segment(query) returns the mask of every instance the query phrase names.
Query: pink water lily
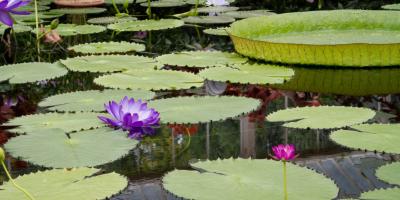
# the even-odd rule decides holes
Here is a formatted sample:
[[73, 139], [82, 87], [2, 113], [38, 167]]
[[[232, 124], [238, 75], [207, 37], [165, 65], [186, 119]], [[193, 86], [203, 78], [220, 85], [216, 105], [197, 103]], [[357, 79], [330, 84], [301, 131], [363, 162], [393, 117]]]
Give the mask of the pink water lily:
[[293, 144], [289, 144], [283, 145], [285, 144], [279, 144], [279, 145], [272, 147], [273, 152], [274, 154], [273, 158], [277, 160], [282, 160], [287, 161], [292, 160], [295, 158], [296, 158], [295, 146]]
[[22, 6], [24, 6], [30, 3], [30, 0], [0, 0], [0, 21], [6, 25], [12, 27], [13, 25], [13, 19], [11, 15], [11, 14], [22, 15], [26, 15], [30, 14], [30, 12], [24, 11], [17, 11], [16, 9]]

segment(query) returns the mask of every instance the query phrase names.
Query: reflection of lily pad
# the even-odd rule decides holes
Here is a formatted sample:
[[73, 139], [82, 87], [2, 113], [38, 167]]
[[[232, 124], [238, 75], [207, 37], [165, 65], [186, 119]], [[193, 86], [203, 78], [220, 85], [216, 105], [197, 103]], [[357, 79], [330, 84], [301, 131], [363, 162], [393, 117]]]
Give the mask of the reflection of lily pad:
[[294, 71], [292, 69], [275, 65], [259, 64], [249, 65], [251, 64], [245, 64], [241, 65], [238, 65], [237, 68], [223, 67], [218, 67], [206, 69], [201, 71], [198, 75], [208, 80], [226, 82], [248, 84], [263, 84], [282, 83], [287, 80], [294, 75]]
[[212, 6], [210, 7], [202, 7], [197, 9], [197, 12], [200, 13], [220, 13], [224, 12], [235, 11], [239, 9], [238, 7], [221, 6]]
[[[15, 33], [19, 33], [28, 32], [32, 30], [33, 29], [29, 26], [22, 25], [18, 24], [14, 24], [13, 26], [13, 30]], [[0, 35], [3, 35], [5, 30], [9, 28], [8, 26], [1, 24], [0, 25]]]
[[178, 71], [162, 70], [132, 70], [125, 73], [119, 73], [108, 75], [101, 76], [93, 81], [99, 85], [112, 88], [127, 89], [133, 89], [156, 90], [169, 90], [188, 89], [194, 87], [201, 87], [203, 84], [203, 79], [198, 76], [191, 73], [182, 72]]
[[186, 23], [193, 24], [228, 24], [234, 22], [235, 20], [234, 18], [223, 16], [192, 16], [181, 19]]
[[[94, 175], [94, 174], [99, 173], [100, 170], [92, 168], [80, 168], [71, 170], [63, 169], [57, 169], [45, 171], [40, 171], [26, 175], [20, 176], [15, 179], [16, 182], [28, 191], [38, 200], [67, 200], [78, 199], [82, 200], [105, 199], [127, 187], [128, 183], [127, 179], [119, 174], [113, 173], [102, 174]], [[0, 186], [0, 195], [2, 199], [13, 200], [11, 199], [18, 200], [27, 199], [24, 194], [13, 186], [10, 182], [7, 182]]]
[[[104, 31], [107, 29], [103, 26], [95, 25], [85, 25], [65, 24], [59, 24], [57, 28], [54, 30], [58, 31], [56, 32], [62, 36], [71, 36], [83, 34], [90, 34], [99, 33]], [[35, 33], [36, 33], [36, 29], [32, 31]], [[49, 26], [46, 26], [46, 28], [49, 28]]]
[[156, 100], [148, 102], [149, 107], [153, 108], [160, 113], [160, 118], [162, 123], [171, 123], [184, 124], [191, 123], [193, 124], [206, 122], [223, 120], [229, 118], [236, 117], [255, 110], [259, 107], [260, 101], [252, 98], [229, 96], [200, 96], [196, 97], [180, 97]]
[[390, 10], [400, 10], [400, 4], [388, 4], [390, 5], [386, 5], [382, 6], [383, 9]]
[[400, 124], [360, 124], [362, 125], [351, 126], [350, 128], [355, 130], [340, 130], [336, 131], [331, 134], [331, 139], [338, 143], [347, 147], [358, 149], [363, 149], [371, 151], [377, 151], [384, 152], [400, 154], [400, 148], [399, 144], [400, 140], [400, 136], [398, 132], [400, 127]]
[[61, 63], [65, 65], [69, 69], [72, 71], [87, 72], [116, 72], [123, 71], [131, 69], [154, 69], [157, 65], [154, 59], [148, 57], [128, 55], [103, 55], [99, 56], [85, 56], [79, 57], [69, 58], [65, 60], [61, 60]]
[[123, 41], [121, 42], [105, 42], [91, 43], [81, 44], [74, 46], [68, 48], [68, 49], [78, 53], [87, 54], [96, 54], [115, 53], [123, 53], [135, 51], [138, 52], [143, 51], [145, 50], [145, 46], [143, 44], [133, 43]]
[[[192, 171], [186, 170], [175, 170], [165, 175], [162, 181], [165, 189], [178, 196], [187, 199], [204, 199], [235, 200], [252, 199], [256, 200], [267, 199], [284, 199], [282, 169], [282, 163], [277, 161], [263, 159], [263, 160], [238, 159], [236, 160], [230, 159], [222, 160], [199, 162], [191, 165], [197, 170]], [[337, 195], [338, 189], [333, 181], [312, 170], [289, 163], [287, 163], [287, 174], [289, 180], [287, 185], [289, 199], [298, 199], [306, 196], [306, 200], [334, 199]]]
[[107, 16], [109, 17], [102, 17], [92, 18], [87, 21], [90, 24], [109, 24], [121, 22], [132, 21], [137, 20], [137, 18], [135, 17], [124, 17], [120, 18], [112, 16]]
[[81, 91], [61, 94], [52, 96], [45, 99], [41, 102], [39, 104], [40, 107], [49, 107], [48, 110], [59, 111], [104, 111], [104, 104], [112, 100], [117, 100], [121, 99], [125, 96], [136, 99], [148, 100], [153, 98], [156, 94], [154, 92], [142, 90], [106, 90], [102, 91], [92, 90], [87, 91]]
[[377, 189], [370, 191], [362, 193], [361, 194], [360, 199], [371, 200], [392, 200], [396, 200], [400, 199], [400, 188], [391, 188], [389, 189]]
[[320, 106], [318, 107], [299, 107], [282, 110], [272, 113], [267, 116], [267, 120], [273, 122], [285, 122], [283, 126], [291, 128], [300, 128], [304, 129], [308, 128], [315, 129], [326, 129], [339, 128], [365, 122], [370, 119], [374, 117], [375, 113], [372, 109], [354, 107], [336, 106]]
[[69, 14], [73, 15], [82, 14], [95, 14], [105, 12], [106, 10], [105, 8], [89, 7], [87, 8], [64, 8], [54, 9], [50, 10], [50, 12], [64, 14]]
[[203, 30], [204, 33], [207, 34], [211, 35], [224, 36], [229, 36], [227, 32], [227, 29], [230, 27], [221, 27], [219, 28], [211, 28]]
[[180, 20], [172, 19], [163, 19], [159, 20], [143, 20], [131, 21], [121, 22], [113, 24], [108, 25], [108, 29], [109, 29], [120, 32], [127, 31], [144, 31], [157, 30], [170, 29], [180, 27], [184, 25], [184, 22]]
[[12, 139], [5, 145], [6, 150], [14, 157], [17, 157], [37, 165], [56, 168], [90, 167], [100, 165], [111, 162], [125, 155], [138, 144], [138, 142], [127, 137], [125, 132], [108, 128], [102, 128], [74, 133], [68, 137], [62, 129], [51, 129], [35, 131], [27, 135], [19, 136]]
[[17, 84], [37, 82], [38, 81], [52, 79], [66, 75], [69, 72], [59, 63], [47, 63], [33, 62], [31, 63], [23, 63], [7, 65], [0, 67], [0, 82], [8, 80], [12, 84]]
[[244, 63], [248, 61], [247, 58], [242, 57], [235, 53], [222, 52], [218, 51], [186, 51], [182, 52], [174, 53], [170, 54], [162, 55], [156, 58], [159, 63], [163, 65], [194, 67], [204, 68], [209, 67], [216, 67], [221, 66], [221, 67]]
[[[152, 1], [150, 4], [151, 7], [158, 8], [162, 8], [179, 7], [184, 6], [187, 4], [183, 1], [177, 1], [165, 0], [162, 0], [158, 1]], [[148, 3], [146, 2], [142, 3], [139, 5], [143, 7], [148, 7]]]
[[378, 168], [376, 172], [377, 177], [382, 180], [390, 184], [395, 184], [400, 185], [400, 162], [396, 162], [389, 164]]
[[243, 19], [252, 17], [263, 16], [267, 16], [277, 14], [275, 13], [274, 13], [269, 10], [248, 10], [244, 11], [232, 11], [223, 13], [220, 15], [232, 17], [236, 19]]

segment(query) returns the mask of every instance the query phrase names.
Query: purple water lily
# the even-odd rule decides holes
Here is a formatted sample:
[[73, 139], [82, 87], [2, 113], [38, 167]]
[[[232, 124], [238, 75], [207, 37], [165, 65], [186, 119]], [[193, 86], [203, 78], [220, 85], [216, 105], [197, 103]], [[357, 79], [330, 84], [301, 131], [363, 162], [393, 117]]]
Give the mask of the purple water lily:
[[153, 109], [148, 108], [146, 102], [142, 102], [140, 99], [136, 101], [132, 98], [125, 97], [118, 103], [114, 101], [110, 101], [109, 103], [104, 105], [107, 112], [114, 118], [110, 118], [102, 116], [98, 116], [98, 118], [107, 124], [115, 128], [121, 129], [129, 131], [129, 137], [132, 138], [139, 139], [147, 135], [153, 135], [155, 132], [153, 128], [156, 126], [159, 126], [160, 117], [158, 112]]
[[285, 144], [279, 144], [279, 145], [272, 147], [274, 154], [273, 158], [277, 160], [282, 160], [286, 161], [293, 160], [295, 157], [296, 159], [295, 146], [292, 144], [283, 145]]
[[13, 25], [13, 19], [11, 15], [11, 14], [22, 15], [26, 15], [30, 14], [30, 12], [24, 11], [17, 11], [16, 9], [22, 6], [24, 6], [30, 3], [31, 0], [0, 0], [0, 21], [6, 25], [12, 27]]

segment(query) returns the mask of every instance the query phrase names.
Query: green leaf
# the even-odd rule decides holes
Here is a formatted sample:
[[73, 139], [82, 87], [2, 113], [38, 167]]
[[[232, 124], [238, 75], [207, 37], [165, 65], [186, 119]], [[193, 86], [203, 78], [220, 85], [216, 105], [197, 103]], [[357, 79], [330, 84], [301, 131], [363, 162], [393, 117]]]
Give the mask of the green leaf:
[[[13, 30], [15, 33], [19, 33], [28, 32], [32, 30], [33, 29], [29, 26], [27, 26], [19, 24], [14, 24], [13, 29]], [[3, 35], [5, 30], [9, 28], [8, 26], [1, 24], [0, 25], [0, 35]]]
[[216, 51], [185, 51], [183, 52], [175, 53], [162, 55], [155, 58], [159, 63], [163, 65], [180, 66], [205, 68], [208, 67], [215, 67], [219, 66], [223, 67], [237, 64], [241, 64], [247, 62], [247, 58], [242, 57], [237, 54], [233, 53], [224, 52]]
[[400, 188], [393, 188], [389, 189], [377, 189], [367, 192], [362, 193], [360, 197], [361, 199], [366, 200], [396, 200], [400, 199]]
[[371, 151], [375, 151], [400, 154], [400, 145], [399, 147], [400, 140], [400, 136], [398, 133], [399, 127], [400, 129], [400, 124], [360, 124], [362, 125], [351, 126], [350, 128], [356, 130], [339, 130], [334, 132], [330, 135], [331, 139], [338, 143], [347, 147], [359, 149], [363, 149]]
[[33, 62], [29, 63], [23, 63], [6, 65], [0, 67], [0, 82], [8, 80], [10, 84], [14, 84], [31, 83], [43, 80], [47, 80], [52, 79], [66, 75], [69, 72], [59, 63], [50, 63]]
[[65, 65], [68, 69], [72, 71], [87, 72], [114, 72], [125, 71], [131, 69], [153, 69], [157, 67], [155, 60], [151, 58], [142, 56], [124, 55], [97, 55], [95, 56], [88, 56], [69, 58], [65, 60], [61, 60], [61, 63]]
[[[254, 200], [277, 199], [284, 199], [283, 190], [283, 178], [282, 174], [283, 166], [281, 162], [265, 159], [261, 160], [239, 159], [235, 160], [231, 159], [199, 162], [191, 165], [198, 171], [178, 170], [171, 171], [162, 179], [164, 188], [170, 192], [180, 197], [187, 199], [195, 199], [204, 200], [208, 199], [229, 200], [237, 200], [250, 199]], [[289, 199], [301, 199], [305, 196], [307, 200], [334, 199], [337, 195], [338, 189], [333, 181], [312, 170], [289, 163], [287, 165], [287, 180], [288, 195]]]
[[243, 19], [252, 17], [265, 16], [274, 15], [277, 13], [272, 12], [269, 10], [245, 10], [241, 11], [233, 11], [221, 13], [222, 16], [227, 16], [232, 17], [236, 19]]
[[190, 16], [182, 19], [185, 23], [194, 24], [229, 24], [235, 21], [235, 19], [231, 17], [223, 16]]
[[138, 144], [138, 140], [133, 140], [127, 137], [125, 132], [104, 127], [97, 129], [79, 132], [71, 134], [69, 139], [62, 129], [50, 129], [33, 131], [29, 134], [16, 137], [7, 142], [5, 146], [6, 150], [14, 157], [17, 157], [34, 164], [47, 167], [60, 168], [89, 167], [96, 166], [111, 162], [120, 158], [125, 155]]
[[[150, 7], [157, 8], [164, 8], [179, 7], [184, 6], [187, 4], [183, 1], [179, 1], [165, 0], [162, 0], [158, 1], [153, 1], [150, 3]], [[144, 7], [148, 7], [148, 3], [146, 2], [142, 3], [140, 3], [140, 6]]]
[[378, 168], [376, 172], [377, 177], [382, 180], [390, 184], [395, 184], [400, 185], [400, 162], [396, 162], [389, 164]]
[[107, 42], [89, 43], [76, 45], [68, 48], [70, 50], [74, 51], [78, 53], [87, 54], [96, 54], [117, 53], [125, 53], [133, 51], [138, 52], [145, 51], [145, 45], [141, 44], [122, 41], [123, 42]]
[[206, 34], [212, 35], [223, 36], [229, 36], [227, 30], [228, 29], [230, 28], [228, 27], [222, 27], [218, 28], [211, 28], [205, 29], [202, 31]]
[[107, 28], [115, 31], [121, 32], [128, 31], [141, 31], [160, 30], [176, 28], [180, 27], [184, 25], [184, 22], [180, 20], [172, 19], [162, 19], [160, 20], [143, 20], [131, 21], [121, 22], [113, 24], [109, 24]]
[[[199, 2], [199, 5], [206, 5], [207, 0], [186, 0], [185, 2], [188, 4], [193, 5], [195, 5], [197, 1]], [[224, 0], [227, 2], [231, 4], [235, 2], [235, 0]]]
[[106, 9], [104, 8], [89, 7], [87, 8], [63, 8], [53, 9], [49, 11], [53, 13], [68, 14], [74, 15], [83, 14], [95, 14], [102, 13], [106, 11]]
[[290, 68], [275, 65], [263, 64], [243, 64], [243, 65], [234, 66], [238, 68], [220, 67], [210, 68], [200, 71], [199, 75], [205, 79], [215, 81], [236, 83], [247, 84], [263, 84], [282, 83], [287, 80], [294, 75], [294, 71]]
[[[85, 34], [90, 34], [99, 33], [104, 31], [107, 29], [103, 26], [95, 25], [85, 25], [67, 24], [59, 24], [57, 28], [55, 29], [59, 35], [64, 36], [71, 36]], [[50, 25], [47, 25], [46, 28], [49, 29], [50, 29]], [[32, 32], [36, 33], [36, 29], [35, 28]]]
[[100, 17], [92, 18], [87, 21], [90, 24], [99, 24], [103, 25], [121, 22], [132, 21], [137, 20], [137, 18], [135, 17], [124, 17], [120, 18], [113, 16], [109, 16], [107, 17]]
[[[20, 176], [15, 179], [16, 182], [31, 193], [36, 200], [70, 200], [74, 199], [85, 200], [104, 199], [111, 196], [127, 187], [128, 183], [126, 178], [114, 172], [100, 175], [93, 175], [101, 171], [93, 168], [79, 168], [70, 170], [62, 169], [56, 169], [44, 171], [40, 171], [26, 175]], [[7, 182], [0, 186], [0, 196], [4, 199], [13, 200], [11, 199], [20, 200], [26, 199], [26, 197], [9, 182]]]
[[375, 116], [375, 112], [373, 110], [366, 108], [351, 107], [339, 106], [319, 106], [317, 107], [299, 107], [282, 110], [272, 113], [267, 116], [267, 120], [273, 122], [285, 122], [283, 126], [291, 128], [299, 128], [304, 129], [308, 128], [315, 129], [328, 129], [339, 128], [353, 125], [362, 123], [367, 121]]
[[68, 111], [66, 112], [75, 111], [77, 112], [82, 111], [104, 111], [104, 104], [112, 100], [117, 101], [121, 100], [123, 97], [127, 96], [131, 98], [138, 99], [147, 100], [151, 99], [155, 96], [154, 92], [142, 90], [106, 90], [102, 91], [96, 90], [90, 90], [88, 91], [81, 91], [61, 94], [52, 96], [45, 99], [41, 102], [39, 104], [40, 107], [50, 107], [46, 109], [54, 111]]
[[400, 4], [390, 4], [382, 6], [382, 9], [391, 10], [400, 10]]
[[29, 134], [34, 131], [39, 130], [59, 128], [66, 132], [78, 131], [83, 130], [105, 126], [97, 117], [99, 113], [47, 113], [45, 114], [40, 114], [28, 115], [15, 118], [11, 120], [4, 124], [4, 126], [18, 126], [18, 127], [11, 129], [10, 132], [21, 133], [27, 133]]
[[191, 73], [177, 71], [167, 70], [131, 70], [124, 73], [119, 73], [108, 75], [100, 76], [93, 81], [97, 84], [105, 87], [121, 89], [132, 89], [155, 90], [171, 90], [188, 89], [194, 87], [201, 87], [203, 84], [203, 79], [196, 75]]
[[202, 7], [197, 9], [198, 13], [220, 13], [232, 11], [235, 11], [239, 9], [238, 7], [221, 6], [212, 6], [208, 7]]
[[179, 97], [156, 100], [148, 102], [148, 106], [154, 109], [160, 113], [160, 118], [162, 123], [194, 124], [213, 121], [217, 121], [239, 116], [255, 110], [260, 106], [260, 101], [252, 98], [229, 96], [199, 96], [195, 97]]

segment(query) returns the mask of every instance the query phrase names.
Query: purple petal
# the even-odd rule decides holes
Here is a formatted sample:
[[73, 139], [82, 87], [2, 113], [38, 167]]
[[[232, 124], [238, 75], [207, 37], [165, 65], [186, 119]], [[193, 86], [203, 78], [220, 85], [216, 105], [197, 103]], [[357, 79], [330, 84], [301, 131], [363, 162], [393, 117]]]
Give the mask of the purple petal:
[[0, 21], [4, 24], [10, 27], [14, 26], [13, 25], [13, 20], [10, 14], [4, 11], [0, 10]]

